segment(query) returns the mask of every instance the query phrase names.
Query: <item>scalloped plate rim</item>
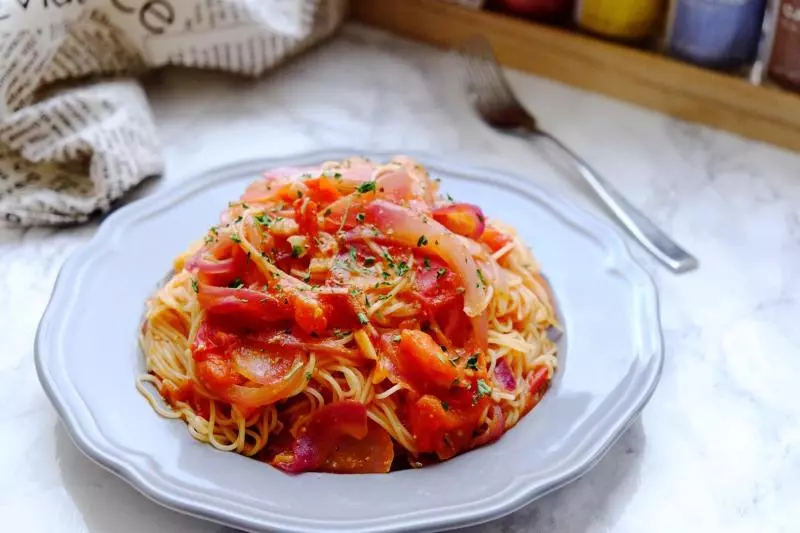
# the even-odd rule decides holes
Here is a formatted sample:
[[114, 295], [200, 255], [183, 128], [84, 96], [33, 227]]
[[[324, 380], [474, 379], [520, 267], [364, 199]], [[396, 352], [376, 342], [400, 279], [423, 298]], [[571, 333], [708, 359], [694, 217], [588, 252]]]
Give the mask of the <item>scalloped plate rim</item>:
[[92, 418], [88, 428], [85, 419], [90, 413], [71, 409], [64, 393], [64, 386], [74, 388], [63, 375], [54, 377], [50, 364], [64, 362], [63, 354], [44, 354], [43, 350], [59, 308], [73, 302], [81, 284], [65, 287], [64, 278], [81, 274], [81, 261], [113, 248], [128, 223], [144, 216], [155, 214], [187, 199], [207, 186], [239, 177], [244, 170], [269, 168], [339, 159], [351, 154], [363, 154], [376, 159], [385, 159], [397, 153], [405, 153], [422, 162], [430, 170], [444, 169], [445, 173], [494, 184], [510, 180], [534, 201], [547, 205], [566, 222], [601, 244], [606, 250], [604, 270], [623, 274], [640, 301], [638, 311], [649, 324], [650, 343], [642, 342], [645, 347], [652, 345], [653, 351], [636, 377], [641, 383], [631, 393], [632, 380], [622, 397], [629, 400], [627, 407], [611, 421], [604, 420], [622, 408], [616, 404], [589, 433], [596, 432], [605, 427], [596, 444], [572, 460], [572, 465], [536, 484], [524, 481], [525, 474], [516, 475], [499, 494], [480, 500], [451, 505], [435, 516], [415, 518], [415, 513], [396, 514], [378, 519], [360, 520], [356, 518], [334, 524], [341, 531], [433, 531], [481, 523], [504, 516], [540, 497], [575, 480], [592, 468], [632, 422], [650, 398], [659, 381], [664, 359], [657, 292], [652, 278], [631, 255], [619, 231], [597, 217], [510, 171], [456, 163], [430, 154], [400, 150], [394, 152], [332, 149], [271, 158], [257, 158], [223, 165], [200, 173], [124, 206], [107, 217], [89, 242], [70, 256], [61, 268], [37, 331], [35, 343], [35, 363], [40, 382], [64, 423], [70, 437], [79, 449], [94, 462], [122, 478], [149, 499], [173, 510], [223, 524], [249, 530], [320, 531], [333, 524], [270, 512], [263, 518], [248, 516], [245, 509], [216, 508], [191, 500], [192, 493], [182, 496], [174, 491], [193, 492], [195, 496], [212, 496], [197, 487], [159, 478], [157, 461], [140, 453], [120, 453], [101, 432]]

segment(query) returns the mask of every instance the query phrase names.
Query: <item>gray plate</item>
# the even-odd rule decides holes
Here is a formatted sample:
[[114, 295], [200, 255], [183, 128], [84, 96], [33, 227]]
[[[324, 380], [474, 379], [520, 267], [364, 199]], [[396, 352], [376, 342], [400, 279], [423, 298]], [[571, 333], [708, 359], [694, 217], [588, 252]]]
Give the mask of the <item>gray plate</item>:
[[[182, 422], [159, 418], [134, 388], [134, 376], [144, 368], [135, 338], [144, 303], [175, 256], [216, 221], [222, 208], [268, 167], [311, 164], [348, 155], [339, 151], [272, 160], [249, 161], [208, 172], [174, 189], [134, 203], [109, 216], [90, 243], [70, 257], [62, 269], [36, 337], [36, 363], [40, 380], [77, 446], [94, 461], [125, 479], [144, 495], [175, 510], [251, 531], [431, 531], [478, 523], [500, 517], [581, 476], [593, 466], [644, 406], [657, 384], [663, 360], [656, 291], [646, 272], [632, 259], [618, 233], [599, 220], [523, 180], [501, 172], [471, 168], [422, 155], [416, 155], [457, 199], [481, 205], [487, 214], [513, 224], [533, 248], [556, 293], [567, 334], [561, 346], [561, 365], [553, 386], [538, 407], [496, 443], [432, 467], [389, 474], [352, 476], [310, 473], [292, 477], [246, 457], [218, 451], [191, 438]], [[380, 161], [391, 154], [367, 154]]]

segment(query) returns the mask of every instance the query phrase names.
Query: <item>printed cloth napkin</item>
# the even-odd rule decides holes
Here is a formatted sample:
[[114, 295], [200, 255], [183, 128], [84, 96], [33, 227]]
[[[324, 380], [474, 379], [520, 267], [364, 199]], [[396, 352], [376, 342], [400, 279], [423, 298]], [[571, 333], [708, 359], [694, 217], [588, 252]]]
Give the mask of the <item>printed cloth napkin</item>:
[[0, 0], [0, 219], [15, 225], [69, 224], [86, 221], [91, 215], [108, 211], [114, 201], [145, 178], [161, 173], [163, 166], [155, 127], [143, 89], [134, 77], [147, 69], [173, 65], [222, 70], [255, 77], [333, 33], [344, 17], [347, 0]]

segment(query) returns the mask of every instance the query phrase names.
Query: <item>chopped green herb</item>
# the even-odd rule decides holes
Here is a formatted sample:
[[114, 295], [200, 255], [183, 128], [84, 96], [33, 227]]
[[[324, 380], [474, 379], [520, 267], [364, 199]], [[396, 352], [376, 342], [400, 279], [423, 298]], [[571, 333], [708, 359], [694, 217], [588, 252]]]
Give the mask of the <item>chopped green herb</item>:
[[423, 262], [425, 270], [430, 269], [431, 265], [429, 258], [425, 257]]
[[376, 261], [374, 257], [368, 257], [364, 259], [364, 265], [368, 267], [370, 267], [374, 265]]
[[447, 352], [447, 347], [444, 345], [440, 345], [440, 347], [443, 352]]
[[334, 330], [334, 335], [338, 338], [343, 338], [348, 336], [351, 332], [348, 330]]
[[238, 223], [242, 221], [243, 217], [243, 216], [239, 215], [241, 216], [238, 216], [236, 220], [235, 219], [234, 223]]
[[365, 305], [368, 307], [371, 305], [367, 294], [364, 294]]
[[298, 190], [296, 194], [297, 194], [297, 198], [301, 198], [303, 196], [303, 192], [299, 190]]
[[407, 263], [403, 261], [403, 262], [398, 263], [396, 266], [396, 270], [398, 274], [398, 275], [402, 276], [406, 274], [409, 270], [410, 268]]
[[242, 202], [241, 205], [244, 209], [248, 209], [249, 207], [250, 206], [246, 203]]
[[477, 381], [477, 390], [473, 401], [475, 403], [483, 397], [488, 396], [491, 392], [492, 388], [482, 378]]
[[214, 236], [210, 235], [207, 235], [205, 238], [205, 242], [206, 244], [210, 243], [215, 240]]
[[441, 404], [444, 411], [449, 411], [449, 405], [447, 402], [443, 401], [442, 400]]
[[450, 202], [451, 202], [455, 201], [454, 200], [450, 194], [448, 192], [446, 196], [447, 198]]
[[351, 259], [354, 263], [356, 260], [356, 250], [354, 247], [350, 247], [348, 252]]
[[303, 253], [303, 247], [302, 247], [298, 245], [293, 245], [292, 248], [292, 257], [295, 258], [299, 258]]
[[242, 241], [238, 234], [234, 233], [230, 235], [230, 237], [233, 242], [236, 243], [241, 243]]
[[328, 216], [332, 214], [332, 210], [329, 208], [327, 208], [324, 212], [324, 216]]
[[229, 289], [230, 288], [241, 288], [244, 286], [244, 282], [239, 278], [238, 277], [236, 278], [228, 284]]
[[478, 357], [479, 353], [476, 353], [469, 357], [466, 364], [465, 368], [477, 371], [478, 369], [477, 365]]
[[359, 222], [363, 222], [365, 218], [365, 214], [363, 213], [358, 213], [356, 216], [356, 220]]
[[482, 269], [476, 269], [477, 274], [481, 282], [484, 286], [487, 286], [487, 283], [485, 278], [481, 270]]
[[357, 296], [359, 293], [358, 289], [354, 288], [353, 287], [350, 291], [350, 294], [353, 296]]
[[376, 187], [376, 182], [374, 181], [368, 181], [361, 183], [357, 188], [357, 192], [362, 193], [371, 192], [369, 191], [374, 191]]
[[267, 215], [262, 213], [261, 215], [254, 216], [254, 219], [260, 224], [265, 227], [269, 227], [272, 221], [271, 220]]
[[436, 277], [438, 279], [446, 275], [447, 271], [446, 269], [442, 267], [437, 270]]
[[363, 325], [365, 325], [369, 324], [369, 320], [367, 316], [363, 312], [359, 312], [357, 315], [360, 323]]
[[218, 228], [216, 226], [212, 226], [209, 231], [215, 235], [219, 234], [218, 233]]
[[381, 273], [384, 278], [387, 279], [390, 277], [390, 273], [386, 271], [384, 271]]
[[425, 235], [422, 235], [418, 238], [417, 245], [419, 247], [425, 246], [428, 242], [427, 237], [426, 239]]
[[394, 259], [388, 251], [383, 253], [383, 258], [386, 260], [389, 267], [393, 267], [394, 265]]
[[313, 378], [313, 373], [310, 371], [306, 371], [305, 374], [305, 378], [308, 382], [309, 381]]
[[395, 343], [397, 343], [401, 342], [401, 336], [399, 335], [394, 335], [391, 340]]
[[343, 177], [341, 173], [337, 172], [333, 174], [334, 179], [341, 180]]
[[303, 280], [305, 282], [306, 282], [310, 281], [311, 277], [311, 272], [309, 271], [304, 275]]
[[191, 281], [191, 286], [195, 293], [198, 293], [199, 291], [199, 286], [197, 280], [193, 278]]

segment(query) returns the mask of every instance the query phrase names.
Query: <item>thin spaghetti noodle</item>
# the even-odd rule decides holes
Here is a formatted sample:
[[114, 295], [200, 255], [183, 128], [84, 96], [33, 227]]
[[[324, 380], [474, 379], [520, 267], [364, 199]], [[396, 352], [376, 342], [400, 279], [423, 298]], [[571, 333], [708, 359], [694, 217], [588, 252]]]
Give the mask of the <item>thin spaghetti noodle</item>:
[[546, 390], [557, 366], [556, 346], [547, 334], [557, 323], [552, 295], [529, 250], [512, 228], [495, 221], [485, 222], [480, 208], [437, 196], [437, 184], [415, 161], [399, 156], [382, 166], [357, 158], [306, 169], [278, 169], [267, 173], [224, 211], [219, 224], [174, 261], [174, 275], [150, 298], [139, 339], [148, 372], [138, 377], [136, 386], [160, 416], [184, 420], [191, 436], [218, 449], [256, 457], [287, 471], [384, 472], [405, 466], [424, 466], [496, 440], [535, 406]]

